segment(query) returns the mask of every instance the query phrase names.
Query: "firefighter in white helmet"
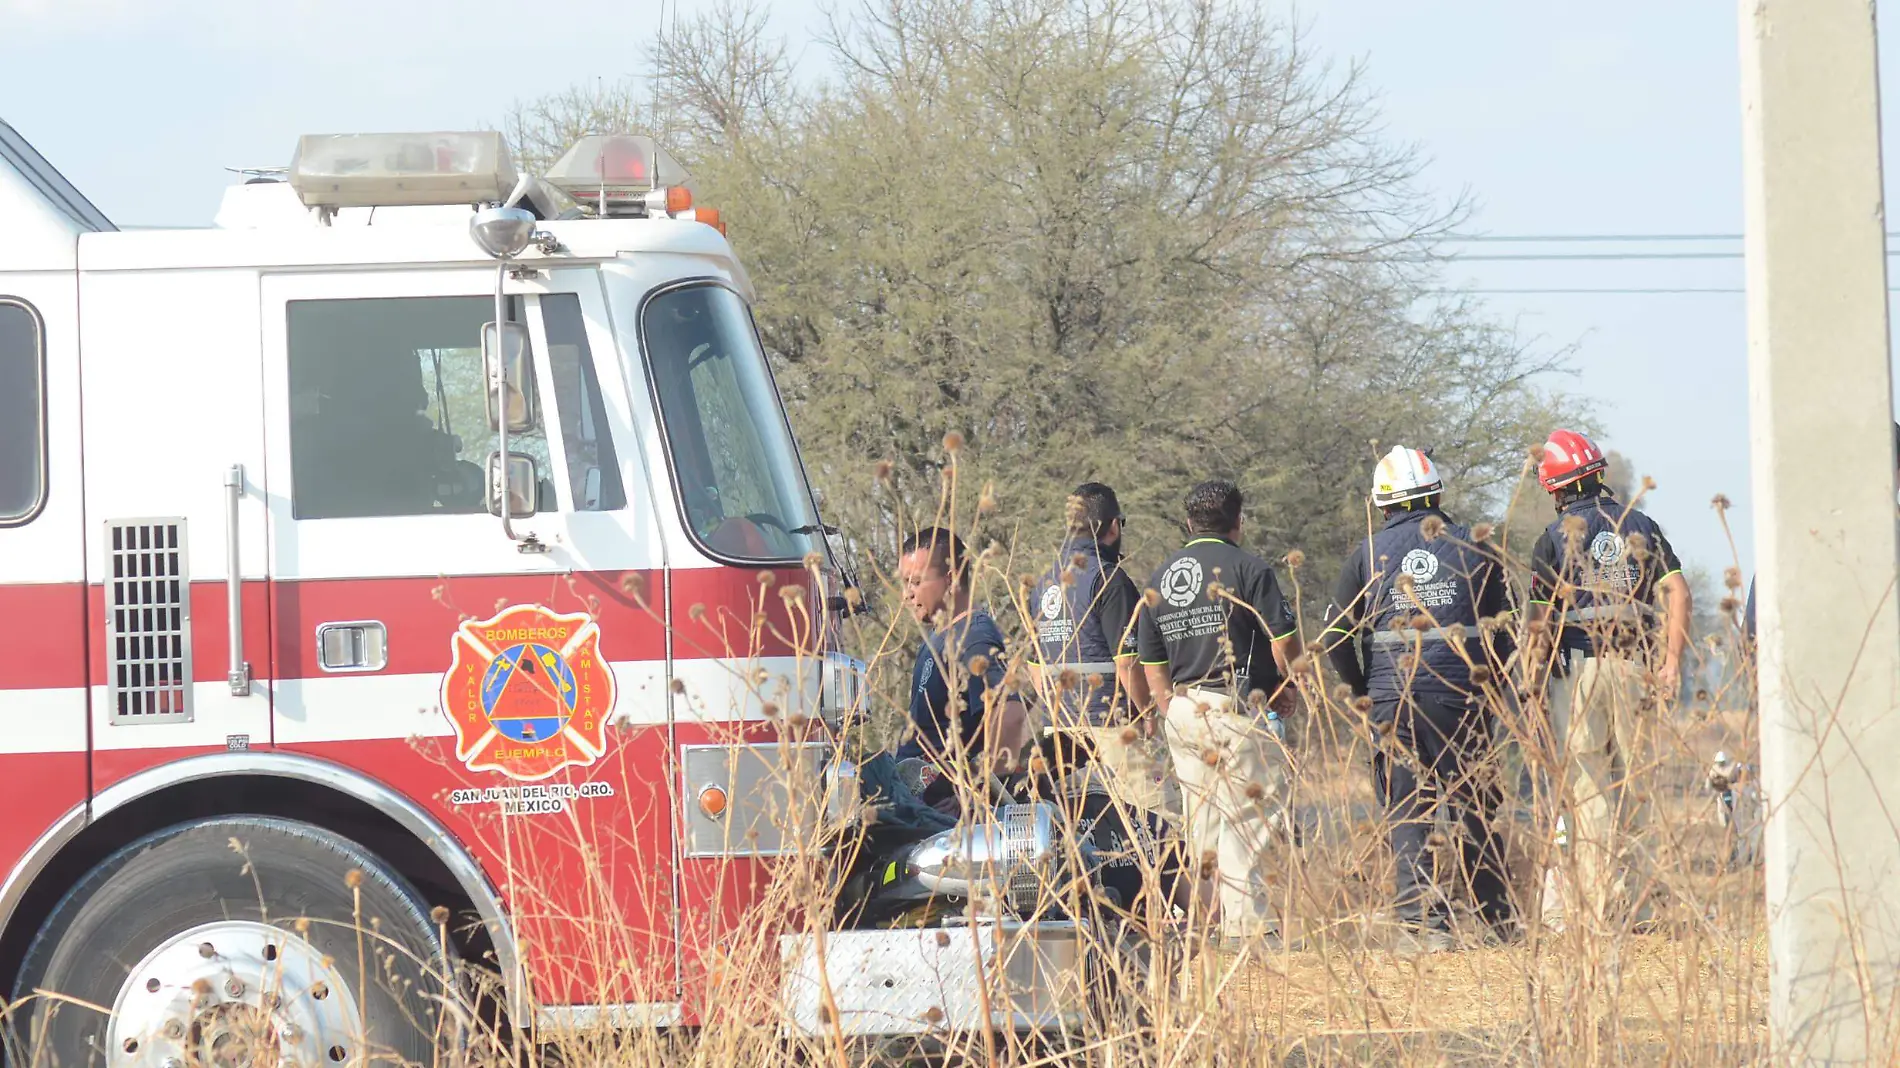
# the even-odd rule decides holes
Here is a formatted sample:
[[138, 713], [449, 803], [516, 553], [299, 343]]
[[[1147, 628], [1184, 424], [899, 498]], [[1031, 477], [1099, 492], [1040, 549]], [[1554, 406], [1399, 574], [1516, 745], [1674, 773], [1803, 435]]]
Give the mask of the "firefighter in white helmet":
[[1323, 640], [1334, 669], [1348, 685], [1373, 730], [1373, 775], [1386, 812], [1395, 864], [1395, 915], [1401, 925], [1400, 946], [1435, 952], [1456, 947], [1449, 897], [1426, 845], [1440, 807], [1463, 824], [1461, 860], [1486, 937], [1509, 937], [1515, 928], [1500, 836], [1493, 822], [1501, 800], [1496, 783], [1492, 716], [1486, 692], [1495, 695], [1508, 649], [1499, 647], [1498, 619], [1509, 610], [1505, 580], [1497, 557], [1439, 509], [1445, 484], [1430, 456], [1417, 449], [1396, 446], [1379, 461], [1373, 477], [1371, 502], [1383, 512], [1383, 524], [1345, 561]]

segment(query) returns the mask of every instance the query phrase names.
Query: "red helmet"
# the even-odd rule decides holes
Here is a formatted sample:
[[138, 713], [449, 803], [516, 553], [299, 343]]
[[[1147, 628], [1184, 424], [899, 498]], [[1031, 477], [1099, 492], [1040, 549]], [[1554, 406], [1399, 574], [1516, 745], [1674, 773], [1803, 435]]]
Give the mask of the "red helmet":
[[1607, 462], [1602, 452], [1590, 439], [1579, 433], [1559, 428], [1550, 434], [1543, 447], [1543, 458], [1539, 466], [1539, 480], [1548, 492], [1555, 493], [1561, 488], [1605, 469]]

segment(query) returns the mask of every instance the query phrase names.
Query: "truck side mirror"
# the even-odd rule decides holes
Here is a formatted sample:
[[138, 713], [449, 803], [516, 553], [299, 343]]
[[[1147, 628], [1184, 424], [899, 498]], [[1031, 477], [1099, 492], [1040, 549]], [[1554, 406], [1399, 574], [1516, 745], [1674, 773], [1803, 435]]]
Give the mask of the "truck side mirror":
[[490, 430], [500, 429], [500, 416], [496, 409], [496, 397], [492, 385], [496, 377], [498, 359], [506, 374], [506, 403], [509, 433], [517, 433], [534, 429], [538, 421], [528, 334], [524, 325], [504, 322], [498, 356], [494, 322], [487, 322], [482, 327], [482, 345], [485, 380], [491, 387], [485, 390], [487, 416]]
[[[519, 454], [509, 454], [506, 484], [510, 503], [508, 518], [524, 518], [535, 514], [540, 479], [535, 460], [531, 457]], [[486, 503], [489, 513], [501, 516], [501, 489], [503, 482], [500, 451], [490, 453], [487, 462]]]

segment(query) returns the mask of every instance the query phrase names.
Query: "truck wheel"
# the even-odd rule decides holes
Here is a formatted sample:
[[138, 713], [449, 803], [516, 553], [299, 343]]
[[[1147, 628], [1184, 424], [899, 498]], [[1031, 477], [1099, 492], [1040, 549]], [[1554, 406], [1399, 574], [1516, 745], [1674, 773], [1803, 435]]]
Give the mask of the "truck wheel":
[[31, 997], [15, 1051], [18, 1065], [114, 1068], [364, 1065], [374, 1063], [432, 1064], [461, 1037], [458, 1022], [441, 1009], [449, 962], [416, 892], [379, 860], [353, 843], [315, 827], [283, 819], [237, 815], [163, 829], [124, 848], [98, 865], [60, 901], [27, 950], [15, 997]]

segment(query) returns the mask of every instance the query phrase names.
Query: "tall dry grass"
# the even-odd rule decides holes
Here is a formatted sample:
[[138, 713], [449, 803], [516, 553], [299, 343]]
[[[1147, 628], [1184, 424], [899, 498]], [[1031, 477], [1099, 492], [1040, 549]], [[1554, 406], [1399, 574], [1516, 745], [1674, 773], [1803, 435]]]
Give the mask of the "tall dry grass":
[[[1484, 939], [1468, 912], [1457, 924], [1462, 944], [1453, 953], [1401, 954], [1390, 910], [1394, 879], [1384, 820], [1369, 774], [1371, 753], [1392, 744], [1327, 677], [1316, 655], [1300, 661], [1301, 711], [1292, 719], [1293, 811], [1304, 841], [1275, 851], [1271, 881], [1282, 902], [1283, 938], [1246, 947], [1207, 945], [1183, 936], [1183, 916], [1156, 914], [1161, 873], [1149, 857], [1142, 861], [1153, 892], [1142, 918], [1159, 951], [1139, 961], [1101, 934], [1089, 955], [1110, 977], [1087, 1019], [1071, 1035], [944, 1035], [918, 1049], [944, 1047], [977, 1063], [1159, 1065], [1286, 1063], [1471, 1064], [1741, 1064], [1766, 1059], [1767, 960], [1761, 872], [1746, 842], [1755, 814], [1744, 811], [1740, 829], [1722, 824], [1706, 776], [1717, 751], [1751, 763], [1755, 749], [1752, 667], [1740, 634], [1739, 575], [1731, 569], [1718, 632], [1700, 635], [1690, 654], [1695, 680], [1676, 703], [1646, 705], [1638, 752], [1629, 753], [1629, 790], [1650, 810], [1643, 833], [1620, 845], [1641, 858], [1647, 881], [1631, 889], [1656, 903], [1654, 922], [1638, 926], [1589, 915], [1579, 894], [1575, 855], [1558, 844], [1557, 822], [1571, 813], [1567, 762], [1544, 709], [1516, 692], [1525, 675], [1485, 687], [1483, 710], [1496, 721], [1498, 745], [1470, 774], [1494, 778], [1505, 800], [1495, 815], [1505, 834], [1522, 936], [1506, 945]], [[916, 525], [944, 525], [968, 534], [978, 598], [1012, 626], [1012, 667], [1007, 686], [1042, 708], [1053, 703], [1048, 679], [1040, 692], [1018, 663], [1031, 629], [1026, 577], [1049, 565], [1047, 549], [985, 539], [990, 497], [960, 500], [953, 461], [934, 512], [916, 515]], [[904, 650], [919, 635], [901, 611], [893, 577], [877, 575], [884, 612], [852, 626], [853, 641], [884, 680], [883, 699], [839, 726], [847, 750], [888, 744], [902, 731], [890, 682], [909, 678]], [[649, 1044], [650, 1063], [747, 1061], [791, 1049], [816, 1062], [840, 1062], [852, 1047], [835, 1033], [786, 1040], [770, 1023], [739, 1026], [704, 1029], [691, 1053]], [[1442, 878], [1457, 891], [1457, 825], [1445, 820], [1434, 837]], [[1281, 555], [1282, 582], [1302, 594], [1331, 586], [1331, 577], [1301, 573], [1302, 553]], [[1554, 930], [1538, 920], [1547, 885], [1569, 904], [1571, 921]], [[823, 865], [801, 865], [798, 893], [827, 894]], [[1520, 585], [1529, 545], [1497, 547]], [[772, 953], [764, 946], [754, 961], [772, 986]], [[1301, 632], [1314, 636], [1322, 623], [1307, 614]], [[1548, 507], [1544, 502], [1514, 501], [1511, 509]], [[1653, 675], [1657, 649], [1640, 653]]]
[[[1083, 936], [1084, 971], [1054, 980], [1088, 1008], [1068, 1026], [1036, 1033], [941, 1030], [917, 1039], [871, 1044], [844, 1034], [829, 975], [813, 1029], [798, 1030], [782, 997], [785, 939], [803, 937], [822, 946], [853, 902], [838, 900], [840, 877], [866, 845], [867, 812], [844, 832], [822, 818], [823, 785], [795, 742], [821, 737], [838, 752], [861, 758], [895, 740], [918, 625], [902, 612], [893, 576], [872, 570], [869, 583], [878, 611], [848, 619], [843, 638], [869, 664], [874, 686], [836, 723], [788, 715], [774, 721], [781, 775], [772, 823], [799, 848], [775, 861], [755, 905], [725, 916], [683, 887], [682, 913], [702, 917], [686, 930], [682, 977], [696, 1025], [688, 1030], [636, 1021], [518, 1030], [497, 1011], [499, 983], [490, 960], [464, 959], [426, 992], [460, 1033], [442, 1063], [685, 1066], [933, 1060], [982, 1064], [1156, 1066], [1331, 1064], [1735, 1065], [1766, 1062], [1767, 963], [1761, 871], [1719, 821], [1705, 774], [1716, 751], [1754, 760], [1753, 685], [1733, 603], [1724, 603], [1727, 631], [1704, 636], [1701, 656], [1722, 659], [1676, 706], [1648, 705], [1639, 752], [1629, 754], [1631, 791], [1650, 807], [1648, 829], [1625, 845], [1643, 858], [1657, 921], [1641, 930], [1578, 910], [1574, 855], [1557, 845], [1556, 820], [1569, 813], [1566, 763], [1541, 711], [1498, 679], [1485, 686], [1484, 712], [1497, 720], [1499, 744], [1471, 774], [1493, 777], [1505, 800], [1495, 817], [1504, 830], [1522, 938], [1505, 944], [1486, 941], [1468, 915], [1457, 925], [1463, 943], [1452, 952], [1418, 955], [1396, 952], [1391, 854], [1367, 766], [1374, 749], [1392, 744], [1328, 678], [1316, 654], [1297, 662], [1300, 709], [1291, 721], [1292, 812], [1303, 842], [1279, 844], [1269, 859], [1283, 918], [1282, 938], [1241, 946], [1200, 941], [1161, 889], [1166, 870], [1153, 852], [1137, 857], [1148, 894], [1122, 929], [1094, 928]], [[671, 916], [657, 885], [650, 915], [626, 916], [613, 889], [638, 876], [616, 867], [630, 843], [605, 841], [579, 820], [496, 818], [490, 827], [511, 870], [494, 874], [519, 892], [564, 879], [595, 885], [583, 914], [556, 916], [581, 936], [560, 950], [588, 966], [602, 1002], [638, 1000], [673, 963], [646, 959], [654, 939], [671, 940]], [[1007, 689], [1041, 709], [1060, 679], [1034, 684], [1020, 666], [1030, 619], [1023, 578], [1047, 566], [1047, 549], [975, 537], [992, 517], [989, 493], [962, 500], [952, 462], [936, 509], [916, 520], [971, 532], [975, 591], [1013, 631]], [[789, 614], [772, 611], [762, 584], [753, 627], [786, 626], [809, 648], [822, 625], [799, 596], [784, 595]], [[774, 709], [792, 709], [816, 664], [785, 680], [736, 669]], [[1282, 581], [1307, 603], [1331, 578], [1305, 573], [1300, 553], [1281, 554]], [[1575, 918], [1556, 931], [1538, 922], [1540, 898], [1553, 875]], [[1445, 885], [1458, 892], [1456, 823], [1443, 822], [1434, 837]], [[981, 999], [999, 1011], [1021, 997], [999, 970], [986, 975]], [[1045, 886], [1046, 900], [1077, 908], [1086, 889], [1071, 882]], [[985, 784], [968, 782], [965, 819], [986, 819]], [[717, 695], [681, 694], [709, 721], [722, 718]], [[652, 790], [677, 792], [678, 775], [653, 775]], [[742, 665], [748, 651], [727, 632], [728, 652]], [[733, 863], [732, 878], [755, 878], [750, 861]], [[1306, 613], [1300, 631], [1314, 636], [1323, 624]], [[437, 912], [445, 941], [459, 920]], [[1522, 546], [1500, 547], [1519, 572]], [[376, 949], [381, 959], [404, 952], [391, 942]], [[970, 929], [950, 927], [942, 937], [970, 938]], [[642, 804], [630, 788], [615, 803]]]

